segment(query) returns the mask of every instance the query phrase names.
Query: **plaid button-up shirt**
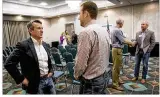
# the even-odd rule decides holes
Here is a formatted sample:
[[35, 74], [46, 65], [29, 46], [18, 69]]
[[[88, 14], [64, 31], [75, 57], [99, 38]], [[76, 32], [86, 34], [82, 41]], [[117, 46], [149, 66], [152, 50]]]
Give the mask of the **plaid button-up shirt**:
[[79, 35], [78, 38], [78, 49], [75, 61], [74, 72], [74, 77], [77, 78], [82, 75], [85, 79], [92, 79], [99, 76], [105, 72], [108, 68], [107, 68], [109, 64], [109, 54], [110, 50], [109, 45], [109, 36], [106, 29], [104, 28], [103, 28], [97, 24], [95, 24], [95, 20], [92, 20], [83, 30]]

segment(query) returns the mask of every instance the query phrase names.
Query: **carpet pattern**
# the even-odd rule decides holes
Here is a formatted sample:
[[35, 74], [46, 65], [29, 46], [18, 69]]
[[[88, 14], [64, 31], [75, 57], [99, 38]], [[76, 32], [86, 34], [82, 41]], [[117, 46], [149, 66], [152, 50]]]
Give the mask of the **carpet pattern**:
[[[149, 65], [147, 78], [147, 82], [143, 84], [141, 84], [141, 82], [142, 66], [141, 67], [140, 72], [139, 76], [140, 74], [139, 80], [138, 80], [134, 82], [130, 80], [133, 78], [135, 59], [134, 57], [131, 57], [131, 60], [125, 65], [124, 66], [122, 72], [121, 70], [120, 78], [125, 82], [123, 83], [125, 84], [121, 85], [124, 89], [124, 91], [119, 91], [112, 88], [111, 87], [112, 80], [110, 78], [109, 83], [106, 87], [106, 91], [107, 95], [114, 94], [121, 94], [125, 95], [132, 94], [142, 94], [140, 95], [147, 94], [159, 94], [159, 84], [160, 86], [159, 79], [159, 57], [151, 57], [149, 60]], [[3, 94], [6, 95], [10, 95], [19, 94], [24, 95], [26, 91], [22, 90], [20, 84], [19, 87], [7, 72], [4, 68], [3, 70]], [[62, 90], [57, 89], [57, 93], [58, 95], [63, 94], [71, 94], [71, 89], [72, 89], [70, 84], [71, 84], [70, 78], [68, 78], [67, 83], [68, 83], [67, 88], [65, 86], [64, 89], [60, 89]], [[79, 90], [79, 86], [77, 85], [76, 85], [73, 90], [73, 94], [78, 94]], [[62, 77], [61, 79], [57, 79], [59, 80], [63, 80], [64, 78]], [[64, 85], [66, 84], [61, 84]], [[56, 86], [57, 88], [57, 85]]]

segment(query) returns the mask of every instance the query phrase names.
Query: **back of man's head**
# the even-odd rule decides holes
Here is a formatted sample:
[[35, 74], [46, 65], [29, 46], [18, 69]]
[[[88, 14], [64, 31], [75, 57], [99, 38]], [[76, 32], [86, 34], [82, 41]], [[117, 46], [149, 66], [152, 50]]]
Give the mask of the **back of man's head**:
[[92, 19], [96, 19], [98, 14], [98, 8], [96, 4], [94, 2], [90, 1], [87, 1], [81, 4], [82, 8], [83, 6], [83, 11], [87, 11], [90, 15], [90, 16]]

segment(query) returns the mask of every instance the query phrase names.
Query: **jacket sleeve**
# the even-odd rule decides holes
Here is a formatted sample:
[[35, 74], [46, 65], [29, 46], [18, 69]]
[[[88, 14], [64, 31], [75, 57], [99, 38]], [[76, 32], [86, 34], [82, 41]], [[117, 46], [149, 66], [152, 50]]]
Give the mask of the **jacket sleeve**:
[[11, 52], [11, 54], [7, 59], [5, 62], [4, 66], [5, 68], [11, 76], [15, 81], [18, 85], [19, 84], [24, 80], [24, 77], [20, 72], [17, 67], [17, 65], [20, 61], [20, 59], [24, 52], [24, 48], [20, 42], [18, 43], [17, 44], [15, 50], [14, 50], [12, 54]]
[[49, 73], [55, 73], [53, 71], [53, 67], [51, 66], [53, 66], [51, 61], [51, 57], [50, 46], [49, 44], [45, 44], [47, 45], [48, 53], [49, 54], [48, 57], [48, 63]]
[[154, 32], [152, 32], [150, 40], [150, 45], [147, 52], [151, 52], [155, 45], [155, 37]]

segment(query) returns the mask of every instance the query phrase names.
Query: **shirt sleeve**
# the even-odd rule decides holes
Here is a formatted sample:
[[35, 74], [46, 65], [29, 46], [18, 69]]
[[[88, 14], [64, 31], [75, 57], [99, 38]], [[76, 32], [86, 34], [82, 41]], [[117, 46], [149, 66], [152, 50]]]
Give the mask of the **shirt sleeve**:
[[89, 56], [91, 49], [91, 41], [89, 35], [85, 32], [81, 32], [81, 33], [78, 38], [78, 49], [75, 61], [74, 72], [74, 77], [77, 77], [75, 78], [79, 77], [84, 73], [87, 66], [87, 61], [88, 63]]
[[123, 36], [121, 31], [116, 30], [115, 33], [115, 35], [121, 43], [125, 43], [124, 42], [125, 37]]

